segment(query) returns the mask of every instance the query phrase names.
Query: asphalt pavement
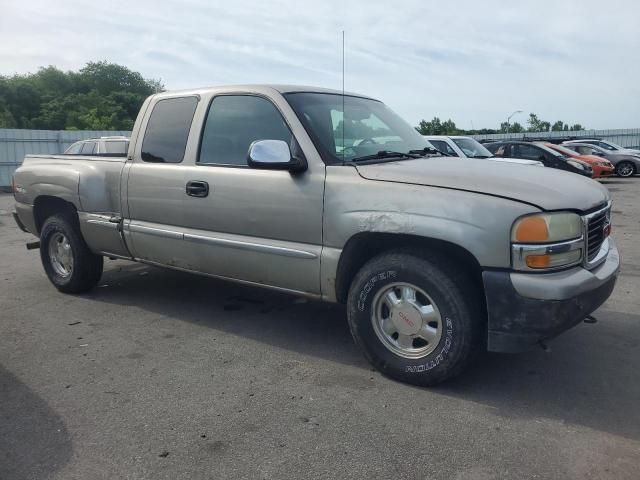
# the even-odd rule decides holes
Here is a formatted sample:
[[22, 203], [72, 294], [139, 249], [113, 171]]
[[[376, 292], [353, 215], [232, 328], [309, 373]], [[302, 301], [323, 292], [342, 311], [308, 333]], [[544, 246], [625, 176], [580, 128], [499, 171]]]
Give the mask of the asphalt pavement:
[[640, 227], [640, 178], [604, 180], [614, 197], [613, 232], [622, 253], [623, 269], [612, 298], [596, 313], [597, 324], [582, 324], [550, 343], [551, 352], [539, 350], [517, 355], [484, 354], [464, 375], [436, 389], [415, 388], [387, 379], [371, 369], [350, 338], [344, 308], [172, 271], [121, 261], [108, 261], [100, 286], [87, 295], [71, 296], [56, 292], [42, 270], [38, 252], [25, 250], [25, 242], [34, 238], [18, 230], [11, 217], [12, 196], [0, 194], [0, 479], [324, 479], [640, 479], [640, 248], [637, 244]]

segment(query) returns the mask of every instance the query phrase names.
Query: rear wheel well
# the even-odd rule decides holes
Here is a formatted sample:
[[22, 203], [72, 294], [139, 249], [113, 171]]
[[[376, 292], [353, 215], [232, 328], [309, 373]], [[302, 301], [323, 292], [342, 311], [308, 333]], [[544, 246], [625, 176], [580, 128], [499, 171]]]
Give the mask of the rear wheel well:
[[35, 224], [37, 233], [39, 234], [46, 219], [55, 214], [67, 214], [72, 221], [76, 222], [78, 221], [77, 210], [73, 204], [57, 197], [52, 196], [42, 195], [35, 199], [33, 208]]
[[470, 274], [470, 278], [478, 290], [480, 297], [484, 298], [484, 292], [482, 280], [482, 269], [475, 257], [466, 249], [453, 243], [441, 240], [412, 235], [387, 233], [365, 232], [354, 235], [348, 242], [343, 250], [339, 260], [336, 278], [336, 295], [338, 302], [342, 303], [346, 302], [350, 286], [355, 276], [365, 263], [383, 252], [400, 249], [410, 249], [415, 251], [418, 255], [437, 254], [439, 258], [445, 258], [457, 264]]

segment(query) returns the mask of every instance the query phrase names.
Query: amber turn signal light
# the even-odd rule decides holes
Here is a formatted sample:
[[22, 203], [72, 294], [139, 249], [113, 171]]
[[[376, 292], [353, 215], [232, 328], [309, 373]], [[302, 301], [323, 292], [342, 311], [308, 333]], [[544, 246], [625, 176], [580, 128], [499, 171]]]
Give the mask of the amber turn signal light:
[[550, 255], [531, 255], [526, 258], [526, 263], [529, 268], [546, 268], [550, 266], [551, 260]]

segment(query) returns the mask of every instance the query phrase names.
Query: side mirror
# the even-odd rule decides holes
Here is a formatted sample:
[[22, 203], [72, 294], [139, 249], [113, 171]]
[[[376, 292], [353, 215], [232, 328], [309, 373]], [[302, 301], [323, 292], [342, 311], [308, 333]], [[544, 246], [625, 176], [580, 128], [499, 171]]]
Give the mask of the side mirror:
[[249, 146], [248, 159], [248, 165], [252, 168], [260, 169], [283, 170], [287, 170], [291, 172], [300, 172], [306, 170], [307, 166], [306, 160], [292, 156], [288, 143], [281, 140], [259, 140], [254, 142]]

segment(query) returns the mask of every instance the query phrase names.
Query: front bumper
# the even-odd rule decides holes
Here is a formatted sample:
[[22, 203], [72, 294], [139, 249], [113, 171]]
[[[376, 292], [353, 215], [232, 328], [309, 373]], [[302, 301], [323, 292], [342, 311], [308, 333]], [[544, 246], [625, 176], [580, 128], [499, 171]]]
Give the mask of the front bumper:
[[15, 222], [20, 229], [25, 232], [29, 233], [28, 231], [21, 220], [16, 211], [13, 211], [12, 214], [13, 217]]
[[613, 290], [620, 267], [620, 256], [613, 239], [609, 238], [610, 247], [606, 260], [592, 271], [579, 267], [565, 271], [546, 274], [538, 274], [495, 271], [487, 271], [483, 272], [488, 318], [488, 351], [513, 353], [529, 350], [543, 341], [554, 337], [579, 323], [607, 300]]
[[610, 176], [614, 174], [614, 168], [612, 167], [606, 167], [594, 165], [593, 168], [593, 178], [599, 178], [606, 177]]
[[16, 201], [13, 216], [14, 219], [19, 228], [24, 231], [38, 236], [33, 213], [33, 206], [23, 203]]

